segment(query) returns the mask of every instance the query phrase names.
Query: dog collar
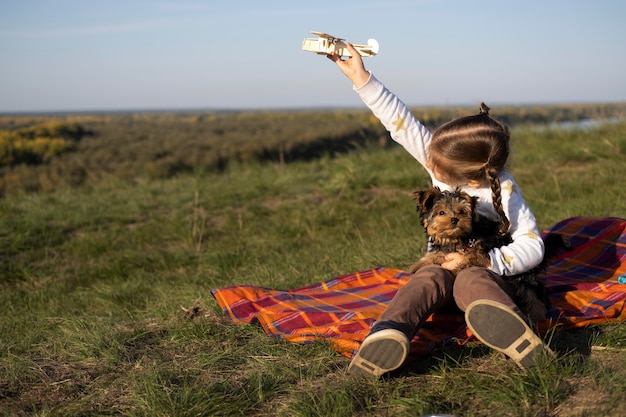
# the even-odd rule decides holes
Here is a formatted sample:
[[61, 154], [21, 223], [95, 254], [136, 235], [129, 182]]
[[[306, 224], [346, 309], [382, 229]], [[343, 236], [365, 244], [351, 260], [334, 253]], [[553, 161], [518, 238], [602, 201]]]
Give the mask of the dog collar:
[[439, 246], [440, 250], [441, 250], [447, 253], [458, 252], [466, 252], [472, 248], [473, 248], [477, 240], [473, 238], [467, 241], [448, 245], [444, 246]]

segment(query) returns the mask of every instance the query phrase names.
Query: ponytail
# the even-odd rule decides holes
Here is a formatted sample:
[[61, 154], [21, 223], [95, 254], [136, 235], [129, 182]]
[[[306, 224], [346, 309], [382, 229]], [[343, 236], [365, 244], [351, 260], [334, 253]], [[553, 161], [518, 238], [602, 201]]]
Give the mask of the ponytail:
[[479, 114], [489, 116], [489, 114], [490, 108], [483, 102], [481, 102], [479, 109]]

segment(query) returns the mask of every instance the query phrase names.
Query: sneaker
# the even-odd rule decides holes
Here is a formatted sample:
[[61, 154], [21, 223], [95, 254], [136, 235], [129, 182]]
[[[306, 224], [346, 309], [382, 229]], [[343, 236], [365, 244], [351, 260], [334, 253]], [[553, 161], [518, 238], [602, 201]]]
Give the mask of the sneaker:
[[349, 365], [347, 372], [353, 375], [366, 375], [379, 376], [387, 372], [397, 369], [403, 364], [407, 357], [409, 352], [409, 340], [405, 334], [395, 329], [384, 329], [368, 335], [364, 340], [359, 350]]
[[486, 345], [504, 354], [510, 358], [519, 366], [524, 369], [531, 368], [539, 364], [543, 357], [554, 355], [553, 353], [514, 310], [500, 303], [488, 300], [477, 300], [470, 304], [465, 313], [466, 323], [476, 337]]

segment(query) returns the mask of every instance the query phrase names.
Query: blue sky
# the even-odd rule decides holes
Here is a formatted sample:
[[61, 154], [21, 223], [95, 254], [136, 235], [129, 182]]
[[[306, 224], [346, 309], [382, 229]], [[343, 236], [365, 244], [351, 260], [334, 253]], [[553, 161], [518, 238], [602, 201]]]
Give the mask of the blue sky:
[[121, 110], [142, 109], [224, 109], [338, 107], [361, 107], [349, 82], [327, 58], [300, 50], [302, 40], [311, 30], [324, 31], [357, 43], [365, 43], [369, 37], [377, 39], [381, 48], [378, 56], [365, 59], [366, 67], [410, 105], [472, 104], [484, 101], [491, 105], [541, 103], [626, 101], [626, 2], [619, 0], [559, 0], [493, 1], [483, 0], [293, 1], [213, 0], [209, 1], [69, 0], [0, 0], [0, 112]]

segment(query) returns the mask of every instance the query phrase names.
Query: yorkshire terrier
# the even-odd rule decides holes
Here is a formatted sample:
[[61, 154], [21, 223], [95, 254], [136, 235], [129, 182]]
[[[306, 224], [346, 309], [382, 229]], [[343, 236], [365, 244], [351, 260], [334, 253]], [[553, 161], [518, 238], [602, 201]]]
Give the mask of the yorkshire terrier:
[[[447, 254], [457, 252], [463, 255], [463, 260], [451, 273], [455, 276], [461, 270], [470, 266], [487, 266], [490, 262], [488, 253], [491, 249], [503, 246], [513, 242], [510, 234], [500, 235], [499, 230], [499, 223], [478, 215], [476, 208], [477, 198], [457, 189], [453, 191], [441, 191], [437, 186], [423, 191], [416, 191], [414, 195], [421, 220], [429, 240], [429, 251], [408, 269], [410, 273], [414, 273], [423, 266], [431, 264], [442, 265]], [[545, 254], [541, 264], [525, 273], [504, 277], [514, 290], [514, 301], [531, 320], [536, 321], [545, 319], [550, 304], [548, 299], [547, 292], [539, 275], [544, 272], [551, 260], [555, 258], [561, 248], [570, 249], [569, 243], [562, 235], [550, 234], [544, 237]]]

